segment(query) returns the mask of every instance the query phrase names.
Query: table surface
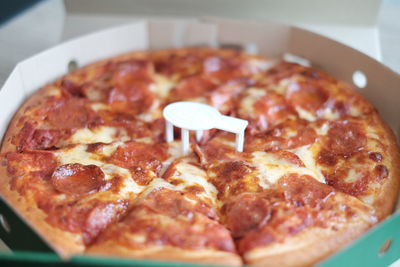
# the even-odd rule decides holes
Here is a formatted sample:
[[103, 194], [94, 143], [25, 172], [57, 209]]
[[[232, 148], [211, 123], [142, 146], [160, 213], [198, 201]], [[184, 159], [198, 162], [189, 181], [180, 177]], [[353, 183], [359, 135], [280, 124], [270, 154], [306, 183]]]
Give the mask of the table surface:
[[[62, 40], [64, 17], [63, 0], [48, 0], [42, 2], [26, 12], [13, 19], [5, 24], [0, 26], [0, 88], [14, 67], [16, 63], [47, 48], [55, 45]], [[397, 72], [400, 73], [400, 0], [384, 0], [379, 14], [378, 21], [379, 36], [381, 49], [382, 61], [385, 65]], [[0, 250], [7, 249], [0, 239]], [[31, 27], [39, 23], [40, 27]]]

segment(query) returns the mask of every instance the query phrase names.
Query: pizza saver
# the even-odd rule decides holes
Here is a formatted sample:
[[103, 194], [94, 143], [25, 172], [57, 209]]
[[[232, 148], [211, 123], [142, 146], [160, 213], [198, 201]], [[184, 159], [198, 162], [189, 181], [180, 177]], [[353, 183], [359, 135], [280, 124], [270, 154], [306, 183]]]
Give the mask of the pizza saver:
[[236, 134], [236, 149], [239, 153], [243, 151], [244, 139], [244, 131], [248, 124], [248, 121], [228, 116], [223, 115], [216, 109], [208, 105], [194, 102], [183, 101], [185, 102], [178, 102], [172, 103], [166, 106], [163, 111], [163, 115], [166, 121], [166, 141], [171, 143], [174, 139], [173, 127], [175, 126], [182, 129], [181, 130], [182, 150], [185, 155], [189, 150], [189, 130], [196, 131], [196, 140], [200, 141], [204, 130], [208, 130], [214, 128], [230, 132]]

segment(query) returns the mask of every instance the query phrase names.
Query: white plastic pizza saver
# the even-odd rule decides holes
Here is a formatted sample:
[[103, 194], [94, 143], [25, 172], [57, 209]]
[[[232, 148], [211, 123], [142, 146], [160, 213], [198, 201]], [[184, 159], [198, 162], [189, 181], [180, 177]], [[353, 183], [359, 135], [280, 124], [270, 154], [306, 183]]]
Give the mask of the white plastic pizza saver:
[[163, 113], [164, 118], [166, 121], [166, 141], [171, 143], [174, 139], [173, 126], [181, 128], [182, 151], [185, 155], [189, 150], [189, 130], [196, 131], [196, 140], [200, 141], [204, 130], [208, 130], [214, 128], [230, 132], [236, 134], [236, 149], [239, 153], [243, 151], [244, 139], [244, 132], [248, 124], [248, 121], [220, 114], [218, 110], [208, 105], [194, 102], [183, 101], [185, 102], [176, 102], [168, 105], [164, 108]]

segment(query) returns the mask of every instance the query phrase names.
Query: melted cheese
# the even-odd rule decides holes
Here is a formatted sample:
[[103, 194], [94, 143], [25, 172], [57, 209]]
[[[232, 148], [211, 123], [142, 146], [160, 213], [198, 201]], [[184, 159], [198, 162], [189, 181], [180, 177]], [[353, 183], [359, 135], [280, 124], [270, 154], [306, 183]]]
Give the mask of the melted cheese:
[[312, 172], [314, 173], [311, 175], [319, 181], [325, 183], [325, 177], [317, 166], [317, 164], [315, 160], [318, 148], [317, 145], [306, 145], [289, 151], [297, 155], [302, 161], [306, 167], [308, 169]]
[[92, 90], [87, 90], [86, 93], [88, 99], [92, 101], [97, 101], [101, 100], [102, 96], [102, 93], [99, 91], [95, 89], [90, 89]]
[[240, 115], [245, 116], [251, 114], [255, 114], [254, 105], [260, 98], [266, 95], [266, 91], [264, 89], [254, 88], [250, 88], [245, 91], [246, 95], [242, 98], [240, 102], [239, 113]]
[[316, 118], [313, 114], [308, 111], [297, 106], [296, 105], [295, 109], [297, 112], [300, 118], [304, 119], [308, 121], [312, 121], [311, 122], [316, 120]]
[[178, 163], [176, 167], [178, 175], [174, 176], [175, 179], [179, 179], [183, 182], [176, 186], [177, 190], [183, 190], [190, 186], [196, 185], [200, 185], [205, 191], [206, 196], [210, 197], [213, 199], [215, 199], [218, 193], [217, 189], [212, 184], [207, 181], [207, 175], [205, 171], [191, 164], [184, 162]]
[[334, 111], [330, 108], [326, 108], [322, 110], [322, 116], [324, 119], [331, 120], [335, 120], [339, 119], [340, 115], [339, 114], [337, 111]]
[[146, 122], [151, 122], [155, 120], [156, 119], [162, 118], [162, 112], [160, 107], [160, 103], [161, 104], [159, 100], [154, 100], [150, 108], [144, 112], [136, 116], [136, 118]]
[[[133, 179], [130, 173], [127, 169], [111, 164], [106, 163], [101, 160], [101, 156], [93, 153], [87, 152], [87, 145], [78, 145], [71, 148], [67, 148], [59, 151], [55, 153], [61, 165], [67, 164], [78, 163], [85, 165], [95, 165], [101, 168], [105, 175], [105, 180], [109, 180], [116, 176], [121, 177], [124, 185], [120, 188], [122, 194], [135, 193], [139, 193], [145, 188], [137, 184]], [[118, 147], [116, 145], [112, 145], [114, 150]]]
[[92, 103], [94, 104], [90, 104], [92, 105], [90, 106], [93, 111], [108, 110], [110, 110], [110, 106], [103, 103]]
[[176, 85], [172, 80], [163, 75], [157, 74], [153, 75], [155, 82], [150, 88], [151, 92], [152, 91], [162, 98], [167, 98], [171, 89]]
[[147, 184], [147, 186], [143, 192], [140, 197], [142, 199], [146, 198], [152, 191], [157, 190], [164, 188], [166, 188], [172, 190], [177, 190], [174, 185], [173, 185], [161, 178], [154, 178], [148, 186]]
[[343, 178], [344, 182], [349, 183], [353, 183], [360, 179], [361, 177], [362, 179], [363, 173], [358, 172], [356, 169], [353, 169], [354, 167], [353, 168], [348, 171], [350, 172], [348, 172], [346, 177]]
[[278, 62], [277, 60], [268, 60], [262, 59], [255, 58], [248, 60], [248, 61], [252, 67], [253, 67], [259, 71], [265, 71], [275, 66]]
[[284, 79], [277, 83], [277, 84], [275, 83], [269, 86], [268, 89], [272, 90], [280, 94], [284, 94], [286, 91], [288, 87], [290, 82], [291, 82], [291, 79]]
[[329, 124], [328, 122], [324, 122], [320, 127], [315, 127], [315, 130], [318, 135], [322, 136], [327, 134], [329, 130]]
[[61, 90], [59, 88], [55, 87], [52, 87], [48, 89], [46, 93], [49, 96], [61, 97]]
[[323, 177], [316, 175], [316, 172], [310, 169], [303, 167], [299, 167], [284, 160], [277, 158], [274, 154], [270, 153], [262, 152], [253, 152], [252, 155], [253, 157], [251, 161], [253, 166], [255, 167], [258, 173], [260, 180], [260, 186], [264, 188], [268, 188], [270, 184], [275, 184], [282, 176], [293, 173], [294, 174], [304, 175], [308, 175], [321, 182], [325, 182]]
[[[91, 129], [87, 128], [83, 128], [78, 130], [69, 138], [69, 142], [74, 143], [87, 144], [100, 142], [105, 143], [110, 143], [114, 141], [116, 139], [117, 129], [113, 127], [105, 126], [101, 126]], [[130, 139], [125, 135], [127, 134], [122, 134], [118, 139], [122, 141], [125, 140]]]

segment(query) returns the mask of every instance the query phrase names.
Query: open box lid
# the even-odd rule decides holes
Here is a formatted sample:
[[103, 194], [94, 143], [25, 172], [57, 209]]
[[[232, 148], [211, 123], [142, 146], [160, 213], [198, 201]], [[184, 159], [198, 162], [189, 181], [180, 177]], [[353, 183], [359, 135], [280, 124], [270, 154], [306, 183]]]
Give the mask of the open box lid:
[[[286, 25], [269, 23], [248, 22], [211, 18], [207, 18], [200, 21], [189, 22], [178, 20], [139, 22], [101, 31], [72, 40], [45, 51], [19, 63], [15, 68], [0, 91], [0, 105], [2, 109], [0, 116], [0, 136], [3, 136], [11, 118], [22, 102], [37, 89], [47, 83], [66, 73], [70, 62], [75, 60], [78, 65], [82, 66], [100, 59], [134, 50], [152, 49], [201, 45], [217, 46], [230, 45], [240, 46], [253, 52], [279, 58], [288, 53], [307, 59], [315, 66], [324, 70], [338, 78], [352, 84], [354, 71], [361, 71], [367, 79], [367, 85], [359, 92], [370, 100], [380, 111], [382, 116], [397, 133], [400, 128], [400, 120], [396, 117], [400, 112], [400, 106], [397, 100], [400, 76], [373, 59], [347, 46], [310, 32]], [[393, 238], [391, 251], [399, 251], [400, 247], [399, 241], [394, 239], [400, 237], [393, 225], [400, 220], [400, 216], [394, 215], [384, 223], [378, 226], [352, 247], [359, 245], [365, 249], [375, 249], [369, 242], [368, 236], [378, 235], [381, 239]], [[381, 262], [391, 263], [397, 256], [388, 253], [383, 256], [371, 253], [371, 262]], [[354, 257], [350, 250], [344, 250], [346, 257]]]

